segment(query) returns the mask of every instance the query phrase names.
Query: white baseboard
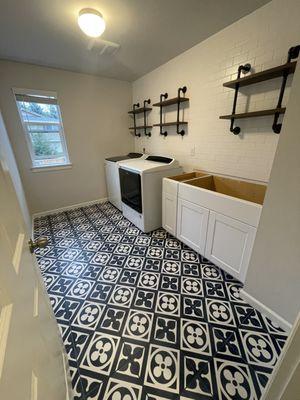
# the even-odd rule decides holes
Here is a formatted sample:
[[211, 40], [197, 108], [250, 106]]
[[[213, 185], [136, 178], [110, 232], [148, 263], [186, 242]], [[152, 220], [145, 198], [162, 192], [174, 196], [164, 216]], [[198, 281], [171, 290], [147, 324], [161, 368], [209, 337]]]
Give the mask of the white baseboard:
[[107, 198], [102, 198], [100, 199], [94, 200], [80, 203], [74, 204], [72, 205], [59, 208], [41, 212], [35, 213], [32, 216], [32, 220], [33, 220], [38, 217], [45, 216], [49, 215], [54, 214], [68, 210], [77, 208], [84, 207], [95, 204], [100, 203], [106, 202], [109, 199]]
[[67, 356], [64, 350], [62, 356], [63, 361], [64, 373], [65, 377], [66, 393], [66, 399], [64, 400], [70, 400], [74, 398], [74, 395], [72, 387], [71, 378]]
[[265, 305], [248, 293], [243, 289], [241, 289], [240, 294], [241, 298], [251, 305], [253, 307], [266, 316], [271, 319], [271, 321], [277, 324], [278, 325], [288, 333], [290, 332], [292, 328], [292, 324], [287, 321], [275, 312]]

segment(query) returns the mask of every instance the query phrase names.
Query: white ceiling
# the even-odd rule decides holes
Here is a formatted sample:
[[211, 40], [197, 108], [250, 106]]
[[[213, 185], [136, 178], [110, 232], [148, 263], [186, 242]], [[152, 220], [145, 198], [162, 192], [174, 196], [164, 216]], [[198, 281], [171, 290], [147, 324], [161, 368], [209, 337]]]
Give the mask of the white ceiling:
[[[0, 58], [9, 59], [99, 75], [131, 81], [145, 74], [230, 24], [265, 4], [271, 0], [97, 0], [0, 0]], [[88, 50], [90, 39], [82, 33], [77, 24], [77, 17], [79, 10], [86, 7], [96, 8], [102, 13], [106, 21], [107, 28], [101, 38], [121, 44], [121, 48], [113, 55], [100, 55], [94, 50]]]

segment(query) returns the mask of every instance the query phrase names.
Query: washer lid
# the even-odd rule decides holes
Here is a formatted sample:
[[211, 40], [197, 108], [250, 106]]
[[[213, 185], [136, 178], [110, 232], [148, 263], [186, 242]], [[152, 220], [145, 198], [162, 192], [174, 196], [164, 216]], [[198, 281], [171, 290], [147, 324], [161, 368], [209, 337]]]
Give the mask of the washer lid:
[[152, 155], [151, 157], [151, 155], [147, 157], [146, 160], [165, 164], [169, 164], [175, 159], [171, 158], [162, 156], [158, 156]]
[[179, 167], [178, 161], [174, 159], [156, 156], [150, 156], [145, 159], [141, 159], [135, 160], [125, 161], [119, 164], [120, 168], [139, 173], [148, 173], [158, 171], [166, 170]]
[[133, 153], [128, 153], [128, 155], [120, 156], [116, 156], [108, 158], [106, 158], [106, 161], [115, 162], [121, 161], [124, 160], [138, 158], [142, 157], [143, 154], [139, 153], [135, 153], [131, 152]]

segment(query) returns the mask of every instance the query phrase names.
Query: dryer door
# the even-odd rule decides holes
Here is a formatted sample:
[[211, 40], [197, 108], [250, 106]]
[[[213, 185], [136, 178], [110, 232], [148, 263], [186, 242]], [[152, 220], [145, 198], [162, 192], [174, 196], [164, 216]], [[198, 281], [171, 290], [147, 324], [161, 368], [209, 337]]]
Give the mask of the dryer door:
[[142, 213], [142, 205], [141, 182], [141, 177], [139, 173], [133, 172], [119, 167], [120, 182], [121, 190], [121, 197], [123, 202], [130, 207], [140, 213]]

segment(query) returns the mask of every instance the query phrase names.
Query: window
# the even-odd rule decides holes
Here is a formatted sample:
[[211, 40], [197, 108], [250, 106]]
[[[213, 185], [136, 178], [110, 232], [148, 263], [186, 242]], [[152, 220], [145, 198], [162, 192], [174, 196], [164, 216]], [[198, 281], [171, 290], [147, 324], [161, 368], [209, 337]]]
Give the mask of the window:
[[34, 91], [14, 90], [17, 105], [29, 148], [33, 167], [38, 168], [67, 165], [70, 164], [64, 134], [60, 110], [55, 93], [51, 93], [38, 91]]

